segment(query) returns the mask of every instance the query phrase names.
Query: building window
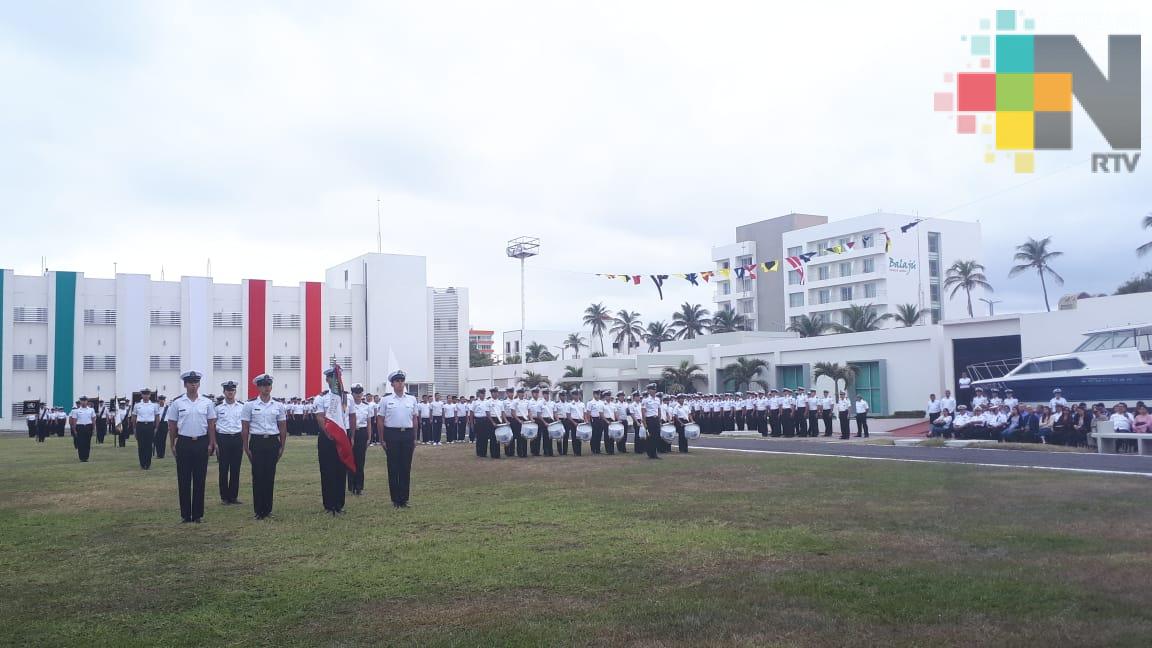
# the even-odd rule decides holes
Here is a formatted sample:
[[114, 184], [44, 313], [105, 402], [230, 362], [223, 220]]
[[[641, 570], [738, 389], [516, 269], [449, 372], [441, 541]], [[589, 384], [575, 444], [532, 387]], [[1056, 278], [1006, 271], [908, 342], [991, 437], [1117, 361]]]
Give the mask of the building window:
[[181, 315], [179, 311], [161, 310], [152, 310], [150, 313], [150, 324], [153, 326], [180, 326], [181, 322]]
[[787, 256], [799, 256], [803, 250], [801, 246], [792, 247], [788, 248]]
[[930, 284], [930, 298], [931, 302], [936, 303], [940, 302], [940, 286], [935, 284]]
[[752, 289], [752, 280], [748, 277], [740, 279], [740, 290], [743, 292], [750, 292]]
[[84, 309], [84, 323], [87, 325], [115, 325], [117, 320], [116, 318], [117, 314], [115, 310]]
[[870, 414], [882, 415], [887, 413], [886, 395], [884, 394], [880, 363], [873, 360], [873, 362], [855, 362], [851, 363], [857, 370], [854, 386], [855, 392], [863, 397], [870, 407]]
[[750, 315], [754, 309], [754, 301], [751, 299], [739, 299], [737, 305], [738, 313], [744, 315]]
[[872, 283], [864, 284], [864, 294], [865, 298], [875, 298], [877, 295], [876, 284]]
[[102, 356], [86, 355], [82, 357], [82, 365], [84, 371], [100, 371], [98, 370], [112, 371], [116, 371], [116, 356]]
[[273, 370], [279, 371], [290, 370], [300, 370], [300, 356], [273, 356]]
[[243, 314], [239, 312], [217, 312], [213, 314], [213, 327], [243, 327]]
[[789, 293], [789, 306], [793, 308], [798, 308], [804, 306], [804, 293]]
[[928, 246], [930, 254], [940, 254], [940, 236], [938, 232], [928, 232]]
[[852, 301], [853, 297], [853, 290], [851, 286], [840, 287], [840, 301]]
[[936, 324], [940, 322], [942, 318], [942, 312], [941, 308], [937, 307], [932, 307], [931, 312], [932, 323]]
[[825, 280], [829, 279], [830, 274], [828, 265], [822, 265], [817, 268], [817, 276], [818, 280]]
[[752, 256], [744, 256], [737, 259], [737, 263], [739, 267], [742, 267], [750, 265], [753, 263]]
[[343, 315], [339, 316], [335, 315], [329, 315], [329, 329], [352, 329], [352, 316], [348, 315]]
[[727, 281], [722, 281], [724, 282], [720, 282], [720, 294], [725, 295], [729, 295], [731, 292], [731, 283]]
[[843, 262], [839, 264], [839, 276], [843, 277], [847, 277], [852, 275], [852, 266], [851, 262]]
[[789, 365], [781, 366], [777, 365], [777, 386], [793, 388], [803, 386], [805, 382], [805, 373], [804, 366], [800, 365]]
[[930, 259], [929, 262], [930, 277], [939, 277], [940, 273], [940, 264], [939, 260], [935, 259]]
[[720, 265], [721, 269], [730, 269], [731, 267], [730, 262], [727, 260], [720, 262]]
[[876, 238], [880, 233], [871, 233], [862, 235], [861, 240], [861, 248], [870, 248], [874, 246], [876, 242]]
[[12, 355], [12, 369], [15, 371], [47, 371], [47, 355]]
[[514, 344], [514, 353], [519, 353], [520, 351], [520, 341], [515, 339]]
[[863, 259], [862, 265], [863, 267], [863, 273], [871, 273], [875, 271], [875, 260], [871, 258]]
[[788, 272], [788, 285], [800, 285], [801, 281], [800, 272], [793, 270]]
[[511, 342], [505, 342], [505, 354], [511, 354]]
[[818, 300], [819, 304], [828, 304], [831, 300], [831, 291], [828, 289], [822, 289], [818, 291]]
[[13, 307], [13, 323], [17, 324], [22, 323], [47, 323], [48, 319], [48, 308], [18, 307]]
[[286, 328], [300, 328], [301, 319], [299, 314], [293, 313], [273, 313], [272, 318], [272, 327], [281, 329]]

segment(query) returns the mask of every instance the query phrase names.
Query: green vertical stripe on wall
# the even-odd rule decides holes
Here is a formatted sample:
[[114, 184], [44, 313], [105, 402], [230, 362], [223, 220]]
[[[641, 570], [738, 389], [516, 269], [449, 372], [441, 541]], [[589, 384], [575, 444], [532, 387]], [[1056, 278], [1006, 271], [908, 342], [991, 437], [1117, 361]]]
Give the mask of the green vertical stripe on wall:
[[71, 408], [75, 399], [73, 378], [74, 369], [77, 277], [76, 272], [56, 272], [55, 309], [55, 328], [53, 360], [54, 373], [53, 390], [53, 406]]

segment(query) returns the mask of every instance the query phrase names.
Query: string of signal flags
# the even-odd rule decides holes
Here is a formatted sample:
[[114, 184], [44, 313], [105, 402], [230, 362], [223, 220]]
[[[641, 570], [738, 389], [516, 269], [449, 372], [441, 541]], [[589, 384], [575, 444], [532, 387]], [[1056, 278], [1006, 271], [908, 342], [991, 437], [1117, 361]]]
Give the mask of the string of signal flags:
[[[783, 267], [790, 271], [797, 271], [802, 286], [806, 281], [805, 267], [819, 252], [813, 251], [779, 260], [761, 261], [730, 268], [679, 273], [653, 274], [646, 275], [657, 290], [661, 300], [663, 300], [663, 285], [670, 278], [684, 279], [694, 286], [700, 286], [702, 280], [706, 285], [716, 275], [729, 280], [733, 275], [738, 279], [757, 279], [758, 273], [777, 272]], [[886, 230], [877, 233], [867, 234], [861, 237], [861, 247], [872, 247], [876, 234], [883, 236], [885, 253], [890, 253], [893, 248], [893, 235], [896, 230]], [[642, 285], [645, 275], [625, 273], [594, 273], [599, 277], [635, 285]], [[825, 248], [824, 252], [835, 254], [843, 254], [856, 248], [855, 241], [850, 241], [843, 245], [839, 244]], [[900, 233], [904, 234], [924, 220], [919, 218], [898, 228]]]

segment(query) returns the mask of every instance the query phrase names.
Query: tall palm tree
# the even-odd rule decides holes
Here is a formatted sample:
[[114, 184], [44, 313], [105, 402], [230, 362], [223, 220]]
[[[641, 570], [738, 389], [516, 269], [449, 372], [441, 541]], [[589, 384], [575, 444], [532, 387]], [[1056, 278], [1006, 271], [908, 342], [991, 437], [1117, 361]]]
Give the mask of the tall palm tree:
[[711, 322], [708, 309], [702, 308], [700, 304], [691, 304], [687, 302], [681, 305], [681, 310], [672, 315], [674, 335], [675, 339], [694, 339], [697, 335], [701, 335], [711, 327]]
[[836, 393], [841, 392], [840, 383], [844, 382], [844, 391], [847, 391], [849, 385], [854, 382], [858, 370], [857, 366], [851, 364], [841, 365], [837, 363], [819, 362], [813, 366], [813, 382], [821, 377], [827, 377], [833, 380]]
[[812, 316], [806, 315], [800, 315], [793, 320], [793, 323], [785, 330], [797, 333], [802, 337], [814, 337], [819, 336], [826, 332], [832, 325], [821, 316], [817, 315]]
[[581, 347], [588, 347], [586, 340], [578, 333], [569, 333], [563, 344], [563, 348], [568, 349], [573, 349], [574, 353], [574, 358], [579, 359], [579, 351]]
[[711, 333], [725, 333], [746, 330], [748, 323], [748, 319], [745, 315], [736, 313], [733, 309], [725, 308], [717, 311], [712, 318]]
[[664, 321], [654, 321], [648, 323], [644, 336], [644, 340], [648, 345], [649, 354], [654, 351], [659, 352], [662, 348], [662, 343], [673, 339], [673, 333]]
[[[1152, 250], [1152, 241], [1145, 243], [1137, 248], [1137, 253], [1142, 256]], [[1152, 212], [1143, 217], [1142, 223], [1142, 227], [1146, 229], [1152, 228]]]
[[613, 323], [610, 332], [614, 337], [614, 342], [619, 346], [625, 344], [625, 353], [631, 353], [632, 347], [639, 347], [645, 331], [638, 312], [621, 309], [612, 320]]
[[531, 371], [525, 371], [521, 381], [524, 388], [529, 389], [537, 387], [545, 387], [550, 385], [550, 380], [547, 376]]
[[743, 357], [738, 357], [735, 362], [729, 364], [723, 368], [723, 374], [726, 381], [731, 379], [735, 384], [735, 389], [749, 388], [753, 384], [764, 385], [765, 381], [757, 377], [769, 366], [765, 360], [757, 358], [750, 359]]
[[526, 358], [526, 362], [531, 363], [555, 360], [554, 356], [549, 352], [546, 345], [534, 341], [525, 347]]
[[582, 323], [591, 328], [592, 337], [598, 337], [600, 340], [601, 353], [604, 353], [604, 346], [603, 337], [612, 318], [608, 310], [602, 303], [594, 303], [585, 309]]
[[901, 304], [897, 306], [897, 313], [893, 315], [893, 319], [904, 327], [911, 327], [918, 323], [925, 315], [926, 311], [920, 308], [915, 304]]
[[888, 313], [881, 315], [877, 313], [874, 307], [870, 304], [861, 305], [852, 303], [843, 313], [845, 324], [833, 324], [832, 329], [839, 333], [847, 333], [875, 331], [881, 329], [880, 324], [887, 320], [892, 318], [892, 314]]
[[974, 288], [982, 288], [993, 293], [992, 287], [984, 274], [984, 266], [973, 260], [957, 260], [947, 270], [943, 285], [945, 289], [952, 288], [949, 297], [954, 297], [959, 290], [963, 289], [967, 294], [967, 308], [969, 317], [973, 317], [973, 313], [971, 293]]
[[678, 366], [672, 367], [666, 367], [662, 372], [664, 381], [669, 384], [669, 391], [673, 391], [671, 385], [679, 386], [679, 391], [695, 391], [695, 382], [702, 382], [707, 383], [707, 377], [703, 374], [700, 366], [687, 360], [683, 360]]
[[1062, 256], [1062, 252], [1048, 249], [1052, 237], [1046, 237], [1040, 240], [1035, 240], [1030, 237], [1022, 244], [1017, 246], [1014, 260], [1020, 262], [1009, 271], [1009, 278], [1029, 270], [1035, 269], [1041, 280], [1046, 309], [1050, 312], [1050, 307], [1045, 279], [1045, 275], [1050, 276], [1057, 285], [1062, 285], [1064, 280], [1048, 263], [1053, 259]]

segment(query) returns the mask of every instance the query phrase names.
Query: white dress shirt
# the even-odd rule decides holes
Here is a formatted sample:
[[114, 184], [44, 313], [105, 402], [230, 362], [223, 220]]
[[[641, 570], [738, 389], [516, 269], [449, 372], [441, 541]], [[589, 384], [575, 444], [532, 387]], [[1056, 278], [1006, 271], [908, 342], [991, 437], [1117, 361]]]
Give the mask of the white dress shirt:
[[240, 420], [250, 422], [249, 431], [251, 435], [260, 436], [278, 436], [280, 432], [278, 422], [287, 420], [287, 407], [271, 398], [267, 403], [258, 397], [245, 403], [241, 409]]
[[203, 396], [199, 396], [196, 400], [191, 400], [185, 395], [177, 398], [170, 404], [166, 420], [176, 422], [178, 435], [193, 438], [197, 438], [207, 435], [209, 420], [215, 420], [217, 416], [213, 401]]

